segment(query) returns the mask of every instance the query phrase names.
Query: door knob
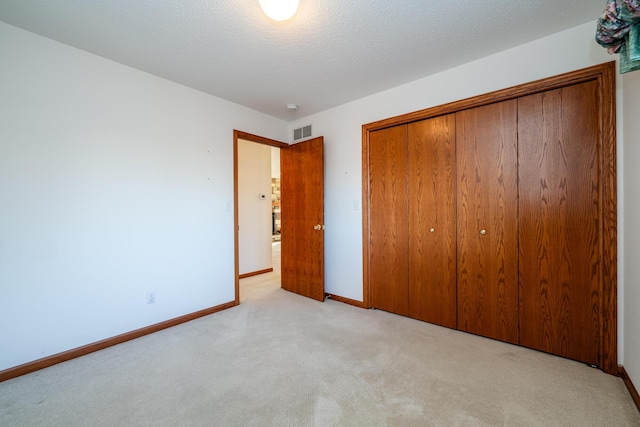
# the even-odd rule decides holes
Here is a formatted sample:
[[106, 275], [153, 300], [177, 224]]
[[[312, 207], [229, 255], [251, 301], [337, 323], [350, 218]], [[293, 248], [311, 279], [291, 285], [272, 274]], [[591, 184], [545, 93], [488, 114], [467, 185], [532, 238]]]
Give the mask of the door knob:
[[429, 231], [430, 233], [434, 233], [435, 231], [435, 229], [434, 228], [430, 228]]
[[481, 229], [483, 230], [480, 230], [480, 234], [482, 235], [486, 235], [487, 231], [485, 229]]
[[314, 230], [318, 231], [322, 230], [322, 225], [318, 224], [313, 227], [314, 229]]

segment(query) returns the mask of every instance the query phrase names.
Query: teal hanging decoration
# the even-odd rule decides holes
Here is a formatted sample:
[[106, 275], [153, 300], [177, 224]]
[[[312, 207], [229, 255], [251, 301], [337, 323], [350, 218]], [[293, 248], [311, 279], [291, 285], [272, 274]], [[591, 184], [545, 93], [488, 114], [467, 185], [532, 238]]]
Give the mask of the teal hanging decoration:
[[620, 73], [626, 73], [640, 69], [640, 24], [631, 25], [629, 32], [625, 38], [625, 43], [621, 45], [620, 54]]
[[620, 53], [620, 72], [625, 73], [640, 69], [640, 0], [609, 0], [601, 17], [598, 21], [596, 36], [596, 40], [599, 44], [608, 49], [609, 53]]

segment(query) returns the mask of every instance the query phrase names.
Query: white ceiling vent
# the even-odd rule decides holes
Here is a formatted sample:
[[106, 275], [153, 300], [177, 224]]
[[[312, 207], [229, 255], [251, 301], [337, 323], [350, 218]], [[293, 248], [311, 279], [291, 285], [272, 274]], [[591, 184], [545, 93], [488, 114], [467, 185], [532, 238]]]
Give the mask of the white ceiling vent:
[[312, 128], [311, 124], [300, 128], [294, 129], [293, 134], [293, 140], [296, 141], [312, 136]]

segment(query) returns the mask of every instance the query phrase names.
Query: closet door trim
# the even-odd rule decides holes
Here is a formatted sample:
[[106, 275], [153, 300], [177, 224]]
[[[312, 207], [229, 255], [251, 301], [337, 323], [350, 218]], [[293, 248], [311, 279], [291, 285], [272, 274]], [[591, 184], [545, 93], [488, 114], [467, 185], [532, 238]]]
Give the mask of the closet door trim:
[[600, 319], [601, 339], [599, 351], [599, 367], [605, 372], [618, 375], [617, 355], [617, 205], [615, 91], [615, 61], [602, 64], [458, 101], [362, 125], [363, 178], [362, 182], [363, 242], [363, 306], [370, 308], [369, 263], [369, 168], [369, 134], [373, 131], [453, 113], [464, 110], [589, 81], [597, 81], [601, 102], [599, 130], [601, 156], [599, 160], [601, 196], [602, 203], [599, 228], [601, 233], [600, 249], [601, 271]]

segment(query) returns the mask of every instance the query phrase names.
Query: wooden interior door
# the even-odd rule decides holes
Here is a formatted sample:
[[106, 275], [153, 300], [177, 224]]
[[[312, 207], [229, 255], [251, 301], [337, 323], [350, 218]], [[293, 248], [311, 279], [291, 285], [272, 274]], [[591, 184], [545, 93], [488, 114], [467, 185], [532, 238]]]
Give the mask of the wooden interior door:
[[520, 282], [520, 324], [522, 345], [592, 364], [598, 365], [600, 342], [600, 234], [599, 230], [600, 194], [598, 175], [599, 108], [598, 83], [593, 81], [519, 98], [519, 140]]
[[370, 301], [372, 307], [403, 315], [408, 315], [408, 225], [407, 221], [408, 209], [407, 182], [407, 125], [398, 126], [371, 132], [369, 140], [369, 231], [369, 267]]
[[517, 130], [517, 100], [511, 100], [466, 110], [456, 113], [456, 131], [458, 242], [457, 260], [458, 264], [458, 328], [465, 331], [513, 343], [518, 343], [518, 285], [517, 156], [518, 137]]
[[324, 168], [323, 136], [281, 148], [281, 285], [283, 289], [320, 301], [324, 301]]
[[455, 328], [457, 322], [456, 291], [456, 227], [455, 166], [455, 113], [408, 124], [408, 165], [409, 227], [408, 233], [409, 249], [409, 316], [418, 319], [448, 327]]

